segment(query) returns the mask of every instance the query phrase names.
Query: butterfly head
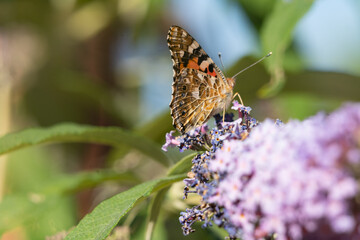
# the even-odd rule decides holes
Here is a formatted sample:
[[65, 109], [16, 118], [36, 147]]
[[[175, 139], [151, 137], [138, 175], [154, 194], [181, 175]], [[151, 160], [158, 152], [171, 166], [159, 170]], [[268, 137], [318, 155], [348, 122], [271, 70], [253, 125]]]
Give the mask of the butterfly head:
[[234, 87], [235, 83], [235, 78], [233, 77], [229, 78], [226, 78], [228, 84], [232, 89]]

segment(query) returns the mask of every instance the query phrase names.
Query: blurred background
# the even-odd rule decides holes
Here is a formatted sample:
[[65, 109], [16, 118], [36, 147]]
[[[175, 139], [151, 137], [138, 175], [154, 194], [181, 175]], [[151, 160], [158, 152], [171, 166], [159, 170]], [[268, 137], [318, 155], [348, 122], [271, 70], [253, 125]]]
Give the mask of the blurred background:
[[[290, 118], [303, 119], [319, 111], [332, 111], [345, 101], [360, 101], [360, 2], [356, 0], [304, 0], [302, 4], [295, 0], [106, 0], [47, 0], [19, 1], [1, 0], [0, 8], [0, 135], [30, 127], [40, 126], [45, 127], [64, 122], [70, 122], [101, 126], [115, 126], [131, 130], [147, 137], [161, 145], [165, 142], [165, 133], [173, 130], [168, 106], [171, 97], [172, 63], [166, 41], [167, 31], [172, 24], [182, 26], [195, 38], [220, 68], [218, 52], [222, 53], [225, 74], [229, 77], [271, 51], [273, 56], [238, 76], [235, 91], [240, 93], [245, 104], [252, 107], [252, 115], [260, 121], [266, 118], [278, 118], [286, 121]], [[164, 175], [167, 170], [155, 161], [125, 147], [117, 149], [93, 144], [61, 144], [27, 149], [15, 152], [0, 158], [0, 199], [12, 194], [28, 194], [35, 188], [45, 182], [63, 175], [103, 168], [134, 174], [135, 180], [122, 184], [111, 183], [58, 198], [44, 212], [30, 213], [23, 217], [28, 220], [3, 235], [1, 239], [41, 239], [69, 229], [102, 200], [119, 192], [138, 182]], [[169, 193], [161, 218], [168, 225], [158, 231], [175, 239], [184, 239], [178, 221], [179, 212], [185, 208], [182, 198], [182, 184]], [[128, 217], [123, 225], [132, 228], [120, 228], [121, 236], [131, 236], [133, 240], [144, 229], [141, 219], [144, 213], [140, 208]], [[202, 233], [199, 231], [186, 239], [200, 239]], [[292, 31], [284, 30], [287, 23], [293, 24]], [[294, 6], [287, 10], [287, 4]]]

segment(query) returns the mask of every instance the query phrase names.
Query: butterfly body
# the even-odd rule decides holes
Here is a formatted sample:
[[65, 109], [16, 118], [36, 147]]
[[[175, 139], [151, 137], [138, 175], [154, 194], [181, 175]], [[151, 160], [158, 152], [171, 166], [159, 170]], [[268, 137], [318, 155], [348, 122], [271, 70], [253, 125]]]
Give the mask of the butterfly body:
[[167, 39], [173, 63], [173, 71], [172, 98], [170, 103], [171, 115], [173, 119], [173, 126], [183, 134], [194, 128], [202, 125], [212, 116], [221, 112], [229, 106], [231, 102], [233, 94], [233, 87], [236, 81], [232, 78], [226, 78], [220, 70], [192, 36], [180, 27], [176, 26], [170, 27]]

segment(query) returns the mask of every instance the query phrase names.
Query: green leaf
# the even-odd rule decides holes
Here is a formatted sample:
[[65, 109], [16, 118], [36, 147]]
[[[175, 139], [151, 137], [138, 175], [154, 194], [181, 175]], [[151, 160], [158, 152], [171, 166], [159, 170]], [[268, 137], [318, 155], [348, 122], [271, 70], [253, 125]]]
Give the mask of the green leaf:
[[[165, 135], [173, 129], [171, 122], [171, 117], [169, 111], [167, 111], [158, 115], [158, 116], [142, 125], [139, 126], [133, 129], [134, 133], [145, 137], [161, 145], [165, 143]], [[129, 152], [129, 149], [125, 147], [121, 147], [113, 149], [112, 150], [107, 161], [110, 166], [115, 160], [120, 159]], [[165, 155], [174, 162], [176, 162], [182, 158], [184, 154], [179, 152], [178, 149], [173, 149], [169, 148], [167, 152], [164, 152]]]
[[195, 156], [199, 154], [197, 151], [196, 153], [192, 153], [186, 156], [179, 161], [169, 170], [167, 175], [169, 176], [177, 174], [186, 173], [190, 171], [192, 164], [192, 160]]
[[[101, 203], [88, 215], [83, 218], [75, 229], [68, 235], [66, 239], [103, 239], [109, 235], [111, 231], [126, 213], [134, 207], [134, 206], [139, 200], [148, 196], [152, 193], [160, 190], [155, 197], [157, 205], [160, 201], [160, 204], [168, 189], [168, 186], [173, 183], [183, 179], [187, 176], [183, 174], [189, 171], [192, 165], [191, 159], [199, 153], [194, 153], [185, 157], [174, 165], [168, 172], [167, 177], [160, 179], [146, 182], [119, 194]], [[158, 207], [152, 212], [150, 219], [154, 221], [153, 225], [160, 210]], [[153, 230], [152, 228], [148, 229], [150, 236]]]
[[285, 51], [291, 42], [293, 31], [297, 23], [309, 9], [314, 1], [312, 0], [293, 0], [291, 1], [277, 1], [274, 9], [270, 16], [267, 19], [261, 31], [261, 40], [266, 53], [272, 51], [274, 55], [265, 61], [267, 68], [271, 75], [271, 79], [269, 83], [261, 88], [258, 94], [263, 97], [269, 97], [274, 95], [281, 90], [285, 82], [285, 78], [284, 67], [283, 69]]
[[0, 203], [0, 235], [6, 231], [20, 225], [25, 222], [33, 222], [38, 219], [47, 214], [47, 210], [56, 207], [56, 206], [62, 198], [61, 197], [78, 190], [96, 186], [104, 182], [114, 180], [118, 181], [137, 182], [136, 178], [130, 174], [126, 173], [121, 173], [121, 174], [109, 171], [99, 171], [95, 172], [87, 172], [64, 176], [38, 187], [38, 189], [28, 193], [15, 194], [6, 196], [4, 198]]
[[[161, 207], [167, 192], [168, 192], [169, 188], [164, 188], [155, 194], [149, 206], [149, 213], [147, 221], [147, 228], [146, 232], [145, 239], [148, 240], [152, 239], [153, 231], [154, 231], [156, 222], [161, 210]], [[175, 174], [186, 173], [191, 170], [192, 162], [191, 160], [199, 153], [193, 153], [186, 156], [171, 168], [168, 172], [168, 176], [174, 175]]]
[[159, 145], [142, 136], [120, 128], [114, 127], [99, 127], [69, 123], [65, 123], [46, 128], [36, 128], [28, 129], [15, 133], [8, 134], [0, 138], [0, 154], [8, 153], [15, 150], [26, 147], [45, 143], [66, 142], [73, 142], [96, 143], [117, 146], [120, 144], [125, 144], [138, 150], [162, 164], [166, 166], [170, 165], [171, 161], [164, 153]]
[[85, 239], [105, 239], [120, 220], [138, 201], [148, 196], [154, 192], [162, 189], [184, 178], [184, 174], [180, 174], [146, 182], [114, 196], [102, 202], [89, 214], [82, 219], [78, 225], [65, 239], [74, 239], [78, 240]]
[[167, 187], [157, 192], [153, 197], [149, 206], [148, 210], [149, 212], [146, 223], [147, 228], [146, 226], [145, 240], [151, 240], [153, 236], [154, 229], [161, 210], [163, 205], [163, 202], [167, 193], [170, 188], [171, 187]]

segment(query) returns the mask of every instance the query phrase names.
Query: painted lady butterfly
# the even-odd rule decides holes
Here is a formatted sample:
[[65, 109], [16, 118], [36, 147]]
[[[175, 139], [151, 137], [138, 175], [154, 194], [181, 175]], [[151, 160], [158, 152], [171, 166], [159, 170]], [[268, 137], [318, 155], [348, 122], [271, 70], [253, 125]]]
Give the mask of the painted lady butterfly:
[[168, 45], [170, 50], [173, 63], [173, 72], [172, 99], [170, 104], [171, 114], [173, 121], [173, 126], [183, 134], [196, 127], [204, 124], [212, 116], [225, 110], [230, 104], [233, 96], [234, 78], [226, 78], [221, 71], [193, 37], [183, 29], [177, 26], [171, 26], [167, 36]]

